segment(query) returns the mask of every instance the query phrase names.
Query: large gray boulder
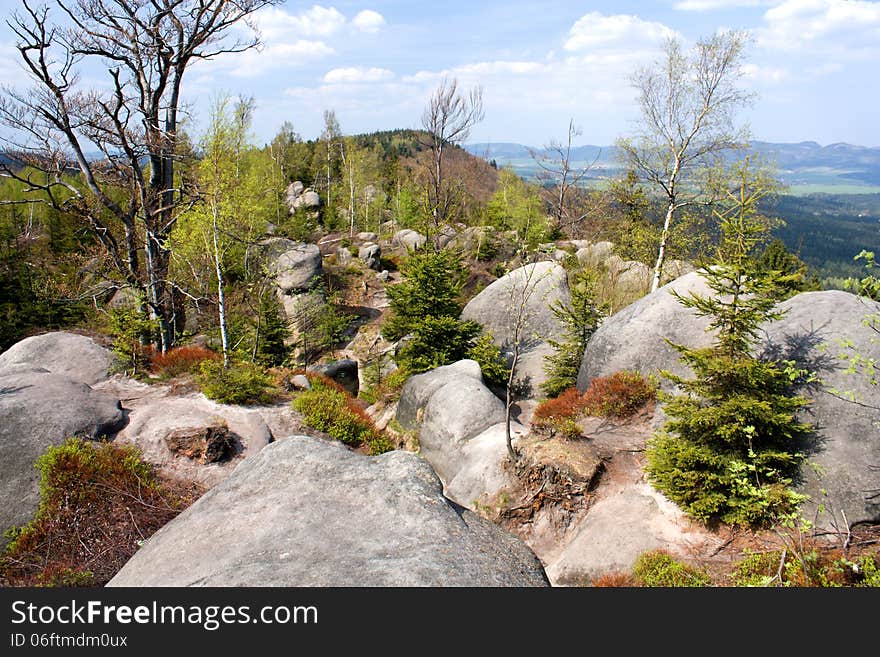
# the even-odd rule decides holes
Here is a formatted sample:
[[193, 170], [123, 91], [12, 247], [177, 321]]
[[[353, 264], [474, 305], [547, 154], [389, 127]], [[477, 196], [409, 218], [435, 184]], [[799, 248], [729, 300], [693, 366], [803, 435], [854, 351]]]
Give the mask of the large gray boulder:
[[[447, 497], [468, 508], [474, 509], [477, 503], [493, 497], [503, 489], [515, 485], [510, 472], [504, 467], [507, 458], [504, 404], [483, 383], [479, 366], [474, 360], [464, 360], [410, 378], [404, 385], [396, 412], [397, 421], [406, 429], [418, 429], [420, 455], [429, 462], [444, 484]], [[526, 433], [525, 428], [513, 421], [511, 429], [515, 440]]]
[[316, 210], [320, 208], [321, 204], [321, 200], [319, 195], [313, 188], [305, 188], [301, 182], [295, 181], [288, 186], [286, 193], [286, 198], [290, 212], [293, 213], [299, 210]]
[[450, 481], [458, 472], [463, 463], [462, 450], [467, 441], [493, 425], [503, 422], [505, 418], [504, 404], [480, 381], [467, 376], [462, 376], [443, 385], [432, 394], [425, 408], [424, 419], [419, 434], [420, 453], [431, 465], [444, 482]]
[[587, 585], [598, 576], [618, 572], [630, 572], [639, 555], [647, 551], [662, 549], [669, 550], [680, 540], [681, 524], [686, 522], [681, 511], [672, 503], [644, 483], [637, 483], [622, 488], [594, 504], [569, 541], [547, 567], [547, 574], [555, 585]]
[[359, 366], [358, 361], [347, 358], [310, 367], [309, 369], [315, 371], [328, 377], [343, 387], [352, 397], [357, 397], [360, 385], [359, 380]]
[[527, 391], [525, 396], [538, 397], [539, 387], [546, 379], [544, 369], [545, 357], [554, 352], [547, 339], [561, 340], [564, 327], [549, 308], [553, 302], [570, 303], [570, 294], [565, 269], [556, 262], [545, 261], [526, 265], [508, 273], [485, 288], [466, 305], [460, 319], [476, 321], [492, 332], [495, 343], [500, 347], [509, 363], [512, 359], [512, 350], [517, 316], [521, 315], [523, 321], [520, 342], [520, 356], [516, 377], [519, 386]]
[[287, 187], [285, 195], [289, 206], [291, 206], [296, 199], [302, 194], [305, 189], [304, 184], [300, 181], [293, 181]]
[[[713, 335], [708, 332], [709, 321], [696, 315], [692, 310], [685, 307], [672, 295], [673, 291], [685, 296], [690, 293], [709, 295], [711, 291], [702, 277], [695, 271], [680, 278], [631, 304], [605, 320], [590, 339], [585, 350], [577, 381], [577, 388], [584, 392], [593, 378], [609, 375], [622, 370], [635, 370], [645, 375], [656, 375], [661, 370], [666, 369], [683, 376], [690, 374], [689, 369], [679, 363], [679, 354], [665, 340], [696, 347], [711, 345]], [[665, 379], [660, 382], [665, 388], [670, 388]]]
[[392, 244], [396, 246], [401, 247], [408, 251], [416, 250], [422, 248], [427, 241], [425, 236], [415, 230], [409, 229], [403, 229], [395, 234], [392, 238]]
[[483, 380], [479, 364], [472, 360], [463, 360], [427, 372], [409, 377], [402, 388], [397, 408], [396, 419], [404, 429], [411, 430], [418, 428], [423, 418], [424, 410], [433, 395], [437, 390], [451, 381], [457, 381], [469, 378], [479, 382]]
[[611, 256], [604, 262], [607, 268], [606, 281], [614, 290], [616, 298], [634, 301], [644, 296], [650, 290], [653, 274], [653, 270], [641, 262], [629, 260], [623, 260], [617, 256]]
[[[503, 490], [515, 488], [517, 483], [507, 464], [509, 460], [506, 441], [506, 426], [504, 422], [499, 422], [455, 445], [457, 452], [453, 471], [445, 484], [444, 491], [447, 497], [470, 509], [476, 509], [479, 504], [487, 504], [497, 497]], [[511, 422], [511, 434], [514, 447], [520, 445], [520, 439], [528, 434], [527, 428], [517, 422]]]
[[[0, 534], [10, 527], [26, 524], [32, 519], [39, 502], [39, 477], [33, 463], [51, 446], [61, 444], [67, 437], [80, 436], [92, 439], [113, 435], [125, 426], [127, 417], [116, 398], [97, 392], [87, 385], [63, 375], [20, 364], [13, 364], [0, 371], [0, 501]], [[7, 543], [0, 537], [0, 547]]]
[[0, 354], [0, 370], [15, 365], [25, 365], [29, 367], [41, 368], [55, 374], [63, 375], [75, 381], [91, 385], [107, 379], [114, 360], [113, 354], [90, 338], [85, 336], [66, 332], [53, 332], [25, 338]]
[[545, 586], [548, 582], [539, 561], [522, 542], [487, 521], [450, 503], [442, 494], [440, 482], [429, 466], [413, 454], [397, 451], [373, 458], [354, 453], [340, 445], [305, 436], [292, 436], [275, 443], [243, 462], [232, 475], [151, 537], [111, 581], [108, 586], [505, 586]]
[[576, 252], [576, 257], [581, 265], [587, 268], [596, 269], [601, 265], [612, 255], [614, 247], [613, 243], [607, 241], [603, 241], [593, 244], [588, 244], [579, 248]]
[[[834, 523], [843, 528], [848, 523], [880, 520], [880, 386], [872, 384], [869, 375], [863, 372], [849, 373], [849, 358], [858, 353], [863, 358], [876, 363], [880, 361], [880, 304], [842, 291], [804, 292], [780, 304], [779, 309], [786, 312], [783, 318], [766, 326], [766, 342], [763, 347], [772, 354], [793, 360], [801, 366], [816, 371], [821, 383], [802, 391], [813, 403], [802, 419], [816, 425], [816, 438], [807, 450], [807, 461], [819, 468], [803, 467], [799, 490], [811, 496], [804, 513], [812, 518], [818, 505], [823, 503], [827, 511], [818, 518], [824, 527]], [[868, 317], [877, 317], [876, 323], [864, 323]]]
[[372, 243], [366, 243], [359, 248], [358, 255], [359, 259], [363, 261], [368, 268], [379, 271], [381, 267], [381, 249], [379, 245]]
[[314, 279], [322, 274], [322, 256], [318, 245], [297, 242], [284, 238], [271, 238], [261, 242], [263, 256], [270, 273], [275, 277], [277, 289], [284, 295], [296, 294], [311, 289], [314, 285]]
[[[880, 420], [880, 389], [865, 375], [848, 374], [849, 362], [838, 355], [851, 356], [857, 353], [880, 362], [880, 343], [876, 328], [865, 324], [865, 318], [880, 311], [880, 304], [841, 291], [804, 292], [778, 305], [784, 317], [761, 327], [766, 341], [756, 349], [794, 362], [817, 373], [822, 382], [800, 391], [813, 402], [802, 419], [816, 426], [816, 435], [806, 447], [808, 461], [820, 469], [804, 466], [798, 489], [811, 496], [804, 512], [812, 518], [817, 505], [823, 504], [827, 511], [819, 519], [823, 526], [844, 525], [843, 514], [850, 523], [880, 520], [880, 469], [880, 432], [877, 427]], [[587, 345], [578, 378], [578, 389], [585, 390], [593, 378], [626, 369], [654, 375], [664, 369], [689, 378], [693, 373], [680, 362], [679, 355], [664, 339], [692, 347], [707, 347], [714, 341], [706, 320], [680, 304], [669, 292], [707, 294], [711, 293], [699, 273], [690, 273], [637, 301], [605, 321]], [[660, 381], [668, 389], [672, 387], [666, 379]], [[852, 393], [856, 401], [847, 400], [847, 393]]]

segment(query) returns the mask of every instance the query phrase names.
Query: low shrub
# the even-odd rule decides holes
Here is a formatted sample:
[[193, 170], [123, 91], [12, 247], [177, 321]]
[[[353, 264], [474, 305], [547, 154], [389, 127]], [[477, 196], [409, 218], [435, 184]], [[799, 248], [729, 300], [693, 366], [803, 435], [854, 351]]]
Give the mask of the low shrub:
[[735, 585], [739, 587], [762, 587], [770, 585], [774, 580], [780, 565], [781, 553], [776, 551], [764, 552], [756, 552], [746, 551], [744, 558], [737, 562], [731, 577]]
[[870, 556], [872, 555], [864, 555], [856, 561], [857, 568], [860, 578], [856, 585], [860, 587], [880, 587], [880, 555]]
[[837, 587], [880, 587], [880, 570], [876, 556], [865, 554], [850, 559], [842, 556], [840, 550], [809, 548], [803, 550], [785, 551], [785, 563], [781, 563], [784, 554], [780, 551], [758, 552], [746, 552], [744, 557], [737, 563], [731, 576], [735, 586]]
[[148, 371], [152, 357], [156, 354], [152, 345], [158, 329], [158, 321], [149, 318], [141, 312], [138, 306], [118, 308], [110, 310], [108, 318], [108, 328], [113, 338], [113, 350], [118, 359], [118, 367], [125, 373], [135, 377], [139, 376]]
[[221, 355], [214, 351], [200, 345], [187, 345], [171, 349], [163, 354], [158, 352], [151, 357], [151, 369], [153, 373], [163, 378], [170, 378], [189, 373], [193, 374], [197, 373], [202, 362], [209, 360], [221, 360]]
[[463, 321], [453, 317], [441, 317], [427, 316], [415, 323], [412, 332], [402, 344], [398, 353], [397, 360], [411, 372], [420, 373], [467, 358], [472, 344], [481, 331], [480, 325], [471, 321]]
[[612, 573], [608, 573], [593, 580], [592, 579], [591, 586], [596, 587], [635, 587], [635, 582], [631, 574], [620, 572], [614, 572]]
[[12, 539], [0, 559], [0, 586], [100, 586], [110, 580], [137, 550], [140, 544], [194, 501], [202, 492], [196, 486], [161, 479], [135, 447], [93, 442], [80, 439], [69, 439], [59, 446], [50, 448], [35, 464], [40, 476], [40, 504], [33, 522], [6, 534]]
[[271, 403], [276, 397], [279, 391], [275, 386], [272, 377], [259, 367], [249, 363], [234, 363], [224, 368], [222, 361], [212, 360], [203, 360], [199, 367], [198, 382], [201, 390], [208, 398], [223, 404], [235, 404], [242, 405]]
[[637, 372], [621, 371], [608, 376], [594, 378], [583, 395], [585, 411], [589, 414], [602, 417], [624, 419], [632, 416], [641, 408], [656, 397], [656, 387]]
[[315, 429], [321, 431], [346, 444], [355, 447], [366, 446], [370, 454], [377, 455], [393, 449], [392, 442], [378, 430], [370, 417], [358, 406], [356, 401], [337, 384], [324, 377], [308, 371], [309, 381], [313, 388], [299, 393], [293, 402], [293, 408], [303, 414], [306, 424]]
[[711, 585], [711, 579], [707, 573], [677, 560], [665, 551], [657, 550], [643, 553], [637, 559], [633, 569], [633, 576], [637, 584], [648, 587], [703, 587]]
[[575, 387], [568, 389], [557, 397], [541, 402], [534, 411], [531, 423], [533, 427], [540, 429], [550, 429], [558, 432], [567, 437], [573, 438], [580, 435], [580, 430], [575, 421], [584, 413], [585, 403], [583, 396]]
[[369, 404], [374, 404], [381, 401], [386, 403], [390, 403], [398, 400], [406, 380], [411, 376], [411, 372], [404, 366], [396, 369], [380, 379], [380, 364], [378, 360], [373, 364], [368, 365], [364, 372], [366, 386], [359, 391], [358, 398]]
[[499, 347], [494, 343], [492, 332], [486, 332], [478, 337], [468, 352], [467, 356], [479, 363], [483, 377], [489, 386], [506, 386], [510, 371], [506, 364]]

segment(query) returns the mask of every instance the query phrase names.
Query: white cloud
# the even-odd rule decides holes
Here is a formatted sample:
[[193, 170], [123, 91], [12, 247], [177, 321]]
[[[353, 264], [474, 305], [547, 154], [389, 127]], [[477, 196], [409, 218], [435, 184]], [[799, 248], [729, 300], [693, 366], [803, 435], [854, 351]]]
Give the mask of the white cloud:
[[213, 66], [218, 70], [226, 70], [236, 77], [257, 77], [272, 71], [295, 68], [336, 54], [334, 45], [357, 33], [376, 33], [385, 23], [384, 16], [372, 10], [363, 10], [350, 19], [334, 7], [325, 7], [317, 4], [293, 14], [278, 6], [268, 6], [255, 14], [255, 22], [261, 36], [262, 48], [218, 59]]
[[394, 78], [394, 73], [388, 69], [380, 68], [350, 67], [348, 68], [338, 68], [328, 71], [323, 77], [323, 83], [328, 84], [357, 83], [372, 83], [389, 80]]
[[368, 33], [376, 33], [384, 26], [386, 22], [383, 16], [378, 12], [371, 10], [363, 10], [356, 15], [352, 20], [352, 25], [360, 31]]
[[834, 56], [856, 57], [876, 54], [880, 41], [880, 3], [863, 0], [788, 0], [768, 10], [764, 16], [764, 24], [756, 33], [759, 45], [767, 49], [795, 51], [807, 50], [823, 56]]
[[777, 83], [785, 80], [790, 77], [790, 73], [786, 69], [765, 65], [760, 65], [750, 63], [742, 65], [741, 70], [742, 74], [745, 79], [761, 83]]
[[444, 78], [473, 78], [475, 83], [479, 83], [479, 78], [487, 76], [522, 75], [538, 73], [547, 70], [547, 64], [535, 62], [521, 61], [500, 61], [478, 62], [462, 65], [449, 69], [438, 71], [421, 71], [403, 78], [404, 82], [422, 83], [429, 82], [438, 82]]
[[238, 77], [255, 77], [276, 69], [297, 67], [313, 60], [319, 59], [335, 54], [334, 49], [321, 41], [316, 41], [301, 39], [291, 43], [276, 43], [268, 45], [259, 50], [250, 50], [237, 56], [235, 60], [235, 66], [231, 71], [232, 75]]
[[256, 16], [257, 25], [265, 41], [272, 41], [293, 36], [301, 38], [316, 37], [326, 37], [337, 33], [346, 23], [346, 17], [334, 7], [328, 8], [315, 5], [308, 10], [295, 14], [291, 14], [280, 8], [270, 6], [259, 12]]
[[0, 43], [0, 80], [0, 84], [11, 86], [23, 85], [28, 82], [28, 78], [22, 66], [20, 56], [17, 49], [13, 43]]
[[682, 0], [674, 4], [674, 9], [682, 11], [703, 11], [722, 10], [751, 7], [773, 4], [773, 0]]
[[574, 52], [606, 48], [620, 48], [635, 47], [641, 49], [659, 44], [667, 39], [676, 35], [675, 31], [661, 23], [643, 20], [637, 16], [620, 14], [607, 16], [597, 12], [591, 12], [581, 17], [570, 29], [569, 36], [564, 45], [565, 50]]

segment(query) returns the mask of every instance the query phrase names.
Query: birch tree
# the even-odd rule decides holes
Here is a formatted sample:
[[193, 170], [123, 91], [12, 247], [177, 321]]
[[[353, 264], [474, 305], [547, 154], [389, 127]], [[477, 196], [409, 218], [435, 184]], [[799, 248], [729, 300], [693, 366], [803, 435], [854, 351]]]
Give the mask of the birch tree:
[[[145, 299], [145, 309], [161, 326], [156, 341], [163, 352], [174, 345], [180, 309], [175, 306], [174, 284], [168, 277], [170, 254], [165, 245], [181, 211], [188, 203], [175, 175], [184, 74], [194, 62], [254, 48], [260, 40], [249, 19], [258, 10], [281, 0], [54, 0], [51, 8], [24, 0], [8, 21], [21, 61], [32, 83], [30, 89], [5, 88], [0, 99], [0, 123], [7, 127], [2, 146], [39, 173], [23, 175], [21, 167], [4, 165], [3, 172], [19, 179], [50, 206], [80, 218], [106, 252], [117, 274]], [[107, 84], [93, 89], [84, 88], [82, 71], [92, 62], [105, 70]], [[95, 148], [101, 153], [97, 160], [86, 155]]]
[[213, 278], [224, 364], [228, 367], [233, 346], [229, 331], [229, 308], [226, 298], [227, 272], [233, 268], [247, 275], [248, 266], [247, 255], [252, 244], [264, 234], [272, 213], [272, 190], [263, 186], [272, 163], [265, 158], [254, 158], [255, 150], [249, 146], [248, 139], [254, 105], [252, 99], [240, 100], [233, 105], [230, 97], [220, 97], [214, 102], [210, 123], [202, 142], [203, 153], [191, 185], [197, 203], [180, 217], [169, 239], [169, 245], [179, 269], [189, 272], [196, 286], [199, 297], [208, 296], [206, 278]]
[[652, 281], [651, 292], [659, 288], [671, 229], [677, 213], [685, 207], [714, 201], [713, 190], [722, 188], [711, 182], [712, 172], [717, 170], [725, 153], [745, 146], [748, 131], [733, 124], [735, 111], [750, 101], [751, 96], [736, 85], [743, 74], [741, 66], [748, 37], [745, 32], [729, 31], [698, 41], [691, 52], [685, 52], [680, 41], [674, 38], [667, 41], [664, 58], [653, 66], [639, 69], [631, 81], [637, 92], [641, 117], [638, 135], [617, 142], [626, 166], [637, 173], [642, 182], [653, 188], [665, 198], [666, 210]]

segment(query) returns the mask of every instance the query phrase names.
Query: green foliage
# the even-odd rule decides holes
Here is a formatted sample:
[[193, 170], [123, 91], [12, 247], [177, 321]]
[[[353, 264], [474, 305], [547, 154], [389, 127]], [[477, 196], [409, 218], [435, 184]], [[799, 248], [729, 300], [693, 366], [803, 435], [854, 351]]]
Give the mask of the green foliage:
[[876, 276], [880, 273], [880, 265], [875, 260], [875, 256], [874, 252], [863, 250], [853, 260], [864, 260], [866, 269], [868, 273], [866, 276], [859, 280], [857, 286], [858, 294], [867, 297], [876, 301], [880, 301], [880, 277]]
[[159, 323], [157, 319], [150, 318], [142, 311], [141, 304], [137, 303], [130, 306], [110, 309], [108, 327], [114, 339], [113, 350], [118, 357], [122, 368], [133, 376], [146, 372], [150, 365], [150, 358], [154, 351], [151, 345], [155, 340], [156, 333], [159, 329]]
[[644, 553], [640, 555], [634, 565], [633, 574], [638, 584], [648, 587], [705, 587], [711, 585], [711, 579], [707, 573], [675, 559], [667, 553], [659, 550]]
[[[76, 300], [82, 278], [77, 272], [90, 254], [91, 241], [71, 217], [62, 214], [39, 202], [40, 196], [26, 190], [24, 183], [0, 176], [0, 200], [11, 203], [0, 207], [0, 350], [7, 348], [35, 329], [63, 328], [82, 320], [88, 313], [91, 300]], [[33, 170], [25, 169], [20, 172], [22, 176], [37, 175]], [[29, 205], [12, 204], [29, 199], [35, 202]], [[58, 190], [61, 198], [67, 194]]]
[[224, 368], [222, 361], [206, 360], [200, 364], [198, 379], [201, 390], [208, 398], [223, 404], [247, 405], [254, 404], [268, 404], [274, 400], [278, 391], [271, 377], [258, 366], [244, 362], [235, 362]]
[[777, 238], [767, 245], [757, 258], [757, 270], [771, 278], [779, 277], [777, 284], [778, 288], [773, 294], [774, 298], [783, 299], [788, 298], [802, 292], [820, 290], [819, 280], [813, 275], [809, 274], [807, 265], [796, 255], [788, 251], [782, 241]]
[[[611, 181], [607, 194], [611, 219], [607, 232], [607, 238], [615, 244], [615, 253], [625, 260], [633, 260], [653, 266], [656, 261], [665, 217], [665, 209], [658, 198], [649, 196], [634, 171], [630, 170], [621, 177]], [[666, 253], [667, 260], [672, 259], [690, 260], [703, 253], [709, 248], [714, 237], [709, 214], [695, 207], [687, 211], [679, 210], [669, 232]]]
[[551, 239], [550, 226], [538, 191], [524, 181], [511, 169], [503, 169], [499, 172], [497, 189], [486, 206], [486, 212], [488, 223], [502, 230], [515, 230], [519, 241], [531, 250], [535, 249], [538, 245]]
[[470, 321], [461, 321], [454, 317], [429, 315], [416, 325], [398, 352], [398, 362], [414, 374], [426, 371], [470, 357], [471, 345], [483, 329], [478, 323]]
[[841, 280], [860, 276], [860, 266], [853, 261], [853, 244], [875, 253], [880, 253], [880, 233], [877, 229], [877, 218], [880, 214], [880, 194], [812, 194], [803, 196], [779, 195], [775, 200], [773, 211], [777, 216], [784, 217], [785, 224], [774, 229], [774, 235], [778, 237], [824, 279], [835, 277]]
[[484, 380], [491, 386], [501, 386], [506, 384], [510, 372], [501, 353], [500, 349], [495, 343], [491, 331], [484, 333], [477, 338], [473, 345], [467, 353], [467, 357], [479, 363]]
[[398, 400], [403, 386], [412, 373], [404, 367], [398, 367], [384, 377], [380, 378], [381, 368], [380, 358], [368, 363], [364, 370], [364, 386], [360, 389], [358, 397], [369, 404], [373, 404], [380, 400], [391, 402]]
[[398, 361], [412, 373], [422, 372], [466, 358], [475, 338], [479, 335], [481, 328], [476, 322], [461, 322], [458, 318], [462, 308], [459, 297], [463, 281], [462, 277], [464, 269], [459, 256], [449, 250], [429, 251], [413, 253], [402, 265], [403, 282], [387, 288], [392, 315], [382, 324], [382, 331], [386, 338], [396, 341], [408, 335], [398, 354]]
[[547, 340], [555, 352], [545, 358], [545, 372], [547, 377], [541, 388], [547, 396], [554, 397], [576, 384], [577, 378], [586, 344], [601, 320], [603, 313], [596, 303], [596, 273], [586, 270], [574, 275], [570, 284], [571, 300], [568, 306], [557, 300], [550, 305], [550, 310], [563, 326], [563, 341]]
[[499, 247], [497, 239], [492, 232], [485, 230], [478, 242], [477, 248], [474, 254], [474, 259], [480, 262], [485, 262], [490, 261], [498, 255], [499, 251]]
[[40, 504], [32, 522], [14, 532], [14, 537], [0, 558], [0, 584], [8, 586], [100, 586], [107, 582], [137, 550], [139, 544], [193, 501], [194, 491], [172, 486], [157, 477], [151, 465], [143, 461], [138, 450], [132, 446], [120, 446], [77, 439], [68, 439], [60, 445], [51, 447], [35, 462], [40, 478]]
[[844, 586], [865, 587], [880, 587], [880, 571], [876, 555], [864, 554], [856, 557], [836, 556], [837, 550], [829, 551], [825, 545], [825, 549], [807, 548], [782, 551], [756, 552], [747, 551], [744, 556], [736, 565], [731, 577], [735, 586], [754, 587], [779, 586], [794, 587], [830, 587], [835, 588]]
[[864, 555], [857, 560], [858, 569], [861, 574], [861, 580], [857, 585], [861, 587], [880, 587], [880, 557], [868, 555]]
[[753, 552], [747, 551], [744, 558], [737, 562], [732, 577], [735, 586], [744, 587], [760, 587], [769, 586], [775, 578], [782, 556], [780, 552]]
[[305, 307], [298, 316], [297, 322], [300, 335], [296, 345], [300, 351], [300, 359], [306, 365], [316, 361], [321, 354], [337, 345], [343, 338], [355, 315], [341, 311], [341, 305], [337, 303], [335, 295], [331, 295], [326, 301]]
[[796, 447], [811, 427], [798, 421], [796, 415], [808, 402], [790, 391], [793, 381], [801, 375], [790, 364], [758, 358], [750, 354], [762, 323], [781, 316], [774, 308], [780, 276], [760, 271], [753, 255], [769, 229], [755, 207], [765, 191], [762, 181], [750, 179], [746, 161], [739, 190], [730, 193], [734, 201], [724, 209], [715, 211], [721, 223], [722, 237], [715, 264], [703, 273], [715, 296], [703, 297], [693, 294], [678, 299], [683, 305], [710, 319], [710, 326], [718, 332], [715, 345], [699, 349], [672, 344], [696, 376], [689, 380], [664, 371], [661, 375], [675, 383], [683, 393], [661, 396], [668, 422], [649, 442], [647, 472], [651, 482], [695, 517], [705, 521], [717, 519], [730, 524], [761, 525], [792, 511], [803, 498], [788, 488], [803, 458]]
[[277, 367], [285, 364], [290, 354], [290, 348], [286, 342], [289, 335], [288, 323], [280, 303], [272, 290], [265, 290], [259, 296], [259, 303], [256, 320], [252, 322], [254, 337], [256, 345], [253, 351], [255, 362], [264, 367]]
[[417, 192], [411, 186], [407, 185], [401, 187], [396, 196], [394, 207], [395, 211], [396, 222], [400, 228], [423, 229], [425, 222], [426, 212]]
[[630, 417], [656, 396], [656, 386], [644, 378], [640, 373], [632, 371], [620, 371], [608, 376], [593, 378], [583, 396], [584, 409], [586, 413], [596, 416], [621, 419]]
[[414, 252], [401, 266], [403, 282], [387, 288], [391, 311], [391, 315], [382, 326], [382, 332], [389, 340], [397, 340], [411, 332], [427, 317], [458, 317], [462, 308], [459, 298], [463, 283], [463, 267], [460, 257], [450, 250]]
[[312, 386], [311, 390], [300, 392], [293, 402], [293, 408], [303, 414], [306, 423], [313, 428], [326, 433], [332, 437], [348, 445], [356, 447], [366, 445], [370, 453], [374, 455], [383, 453], [394, 448], [388, 438], [377, 429], [370, 418], [357, 406], [355, 401], [346, 392], [314, 375], [308, 375]]

